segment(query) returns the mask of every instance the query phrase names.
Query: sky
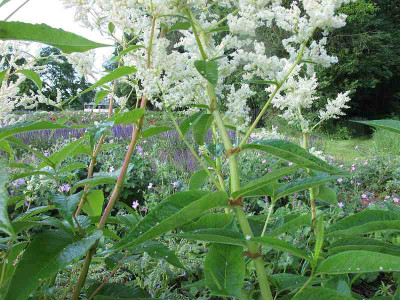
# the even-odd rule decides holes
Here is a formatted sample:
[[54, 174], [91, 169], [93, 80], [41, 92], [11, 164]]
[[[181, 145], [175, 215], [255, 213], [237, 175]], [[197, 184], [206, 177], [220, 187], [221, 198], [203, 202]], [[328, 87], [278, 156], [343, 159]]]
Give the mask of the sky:
[[[63, 30], [75, 33], [96, 42], [109, 44], [111, 43], [97, 32], [89, 30], [80, 26], [78, 23], [74, 22], [74, 9], [65, 9], [61, 1], [59, 0], [30, 0], [25, 6], [9, 19], [9, 21], [18, 21], [30, 23], [44, 23], [55, 28], [62, 28]], [[24, 0], [12, 0], [8, 3], [0, 8], [0, 20], [3, 20], [20, 5], [26, 1]], [[103, 61], [103, 56], [110, 57], [113, 48], [101, 48], [96, 50], [96, 64], [99, 68]]]

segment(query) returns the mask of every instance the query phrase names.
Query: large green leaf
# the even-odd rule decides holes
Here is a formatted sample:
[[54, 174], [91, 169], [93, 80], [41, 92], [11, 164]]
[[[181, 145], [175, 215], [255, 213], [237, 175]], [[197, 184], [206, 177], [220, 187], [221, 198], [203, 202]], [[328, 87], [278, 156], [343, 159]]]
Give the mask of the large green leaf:
[[9, 195], [7, 190], [6, 185], [8, 182], [7, 164], [3, 161], [0, 160], [0, 231], [1, 231], [9, 235], [13, 238], [15, 237], [15, 234], [12, 226], [8, 216], [7, 203]]
[[211, 84], [216, 85], [218, 81], [218, 63], [215, 61], [208, 61], [198, 60], [194, 62], [194, 65], [196, 69], [204, 78], [208, 80]]
[[86, 169], [87, 167], [87, 165], [83, 163], [79, 162], [75, 162], [77, 163], [72, 163], [60, 169], [58, 172], [60, 174], [68, 173], [73, 171], [77, 169]]
[[326, 185], [323, 185], [319, 186], [319, 191], [317, 197], [317, 199], [326, 203], [333, 205], [337, 204], [337, 198], [336, 191], [325, 186]]
[[273, 237], [269, 237], [263, 236], [265, 237], [257, 237], [250, 239], [253, 241], [263, 245], [266, 245], [276, 250], [286, 252], [311, 262], [313, 260], [308, 254], [308, 253], [300, 249], [295, 248], [288, 243], [282, 240]]
[[[99, 292], [95, 299], [108, 300], [110, 299], [115, 300], [122, 299], [126, 300], [133, 299], [138, 300], [151, 299], [151, 295], [149, 293], [138, 287], [132, 286], [127, 286], [114, 283], [107, 283]], [[90, 295], [100, 286], [101, 282], [96, 282], [90, 286], [88, 290], [88, 294]]]
[[139, 121], [140, 119], [144, 114], [145, 110], [142, 108], [137, 108], [139, 109], [134, 109], [130, 111], [117, 114], [113, 116], [108, 120], [110, 121], [114, 121], [114, 125], [120, 125], [122, 124], [127, 125], [135, 123]]
[[130, 233], [114, 246], [115, 249], [119, 249], [134, 246], [156, 237], [173, 229], [180, 226], [197, 217], [198, 217], [208, 210], [218, 207], [228, 205], [228, 196], [226, 192], [204, 193], [200, 191], [190, 191], [175, 194], [163, 201], [140, 222], [138, 224]]
[[257, 150], [269, 153], [280, 158], [311, 169], [319, 171], [326, 172], [330, 174], [343, 174], [343, 172], [338, 170], [330, 165], [326, 162], [318, 158], [311, 154], [306, 150], [299, 146], [293, 143], [284, 140], [274, 139], [269, 140], [263, 140], [257, 141], [251, 144], [247, 144], [242, 147], [242, 150]]
[[342, 239], [331, 244], [328, 251], [328, 255], [333, 255], [341, 252], [353, 250], [363, 250], [376, 252], [398, 256], [400, 256], [400, 246], [384, 242], [376, 239], [368, 238], [354, 237]]
[[316, 288], [308, 288], [302, 291], [295, 299], [298, 300], [351, 300], [355, 300], [355, 298], [349, 296], [345, 296], [342, 294], [332, 289], [326, 288], [318, 287]]
[[149, 242], [129, 250], [133, 253], [141, 253], [146, 252], [150, 256], [153, 258], [158, 259], [164, 259], [169, 263], [174, 266], [180, 268], [185, 269], [185, 268], [179, 260], [175, 253], [162, 244], [157, 242]]
[[[309, 279], [309, 277], [293, 274], [287, 273], [284, 273], [280, 274], [275, 274], [271, 275], [272, 278], [277, 281], [278, 285], [279, 292], [286, 291], [292, 291], [304, 285]], [[312, 279], [311, 284], [323, 283], [323, 282], [327, 281], [327, 279], [321, 278], [316, 278]]]
[[192, 115], [183, 121], [180, 126], [180, 129], [184, 136], [190, 131], [203, 114], [205, 114], [205, 112], [203, 110]]
[[15, 270], [15, 273], [10, 283], [9, 289], [4, 300], [26, 300], [32, 292], [36, 290], [41, 285], [41, 280], [53, 276], [59, 271], [76, 259], [84, 255], [101, 236], [101, 231], [96, 231], [91, 235], [85, 238], [77, 240], [73, 240], [71, 236], [62, 231], [47, 231], [38, 235], [25, 251]]
[[206, 256], [205, 263], [205, 276], [207, 285], [213, 295], [226, 297], [229, 296], [239, 298], [241, 297], [241, 292], [245, 275], [245, 262], [243, 252], [243, 248], [239, 246], [217, 244], [213, 244]]
[[296, 180], [282, 186], [276, 190], [274, 198], [279, 199], [286, 196], [294, 193], [297, 192], [308, 189], [312, 187], [316, 187], [324, 183], [336, 180], [341, 177], [339, 176], [331, 176], [322, 175], [318, 176], [309, 178], [301, 179]]
[[79, 202], [81, 198], [81, 193], [77, 193], [70, 196], [66, 196], [61, 194], [57, 195], [52, 198], [52, 202], [54, 203], [60, 214], [73, 228], [74, 226], [73, 219], [73, 215]]
[[87, 198], [85, 202], [82, 207], [83, 211], [87, 214], [92, 217], [101, 215], [104, 201], [104, 195], [102, 190], [92, 190], [87, 194]]
[[211, 213], [202, 216], [196, 221], [180, 228], [185, 232], [198, 230], [200, 229], [217, 228], [223, 228], [227, 226], [232, 223], [233, 219], [233, 215], [232, 214], [222, 213]]
[[399, 134], [400, 132], [400, 121], [398, 120], [392, 120], [386, 119], [388, 120], [381, 120], [361, 121], [352, 121], [359, 123], [371, 126], [378, 128], [383, 129], [394, 132]]
[[8, 22], [0, 21], [0, 40], [18, 40], [40, 42], [57, 48], [65, 53], [82, 52], [101, 47], [106, 47], [111, 45], [102, 44], [91, 41], [85, 38], [70, 32], [67, 32], [61, 29], [56, 29], [44, 24], [31, 24], [20, 22]]
[[244, 237], [241, 233], [234, 231], [226, 229], [218, 228], [209, 228], [203, 229], [196, 230], [192, 232], [187, 232], [175, 235], [178, 237], [193, 240], [198, 240], [208, 242], [218, 243], [225, 244], [241, 246], [245, 246], [246, 242]]
[[207, 181], [208, 177], [208, 173], [204, 170], [203, 169], [195, 172], [191, 177], [189, 183], [189, 190], [196, 190], [201, 188], [203, 184]]
[[93, 109], [95, 109], [100, 102], [110, 93], [112, 92], [109, 90], [101, 90], [97, 92], [95, 96]]
[[98, 185], [109, 184], [113, 184], [116, 180], [116, 178], [112, 176], [97, 176], [95, 177], [86, 179], [79, 181], [72, 187], [72, 191], [74, 192], [78, 187], [84, 186], [87, 184], [91, 188]]
[[211, 114], [203, 114], [199, 118], [194, 125], [193, 130], [193, 135], [195, 140], [198, 145], [204, 145], [204, 139], [213, 122], [213, 115]]
[[0, 139], [3, 139], [8, 137], [19, 133], [38, 130], [53, 129], [65, 129], [78, 128], [82, 128], [82, 126], [66, 126], [59, 124], [47, 121], [39, 121], [37, 122], [29, 122], [19, 123], [12, 125], [6, 126], [0, 129]]
[[17, 71], [23, 74], [27, 77], [33, 81], [40, 91], [41, 89], [42, 91], [43, 84], [41, 80], [39, 75], [35, 72], [31, 70], [27, 69], [21, 69]]
[[[85, 137], [82, 137], [72, 142], [60, 150], [54, 153], [48, 157], [52, 162], [54, 166], [57, 166], [69, 156], [73, 153], [76, 148], [85, 141]], [[45, 167], [47, 164], [45, 161], [40, 164], [39, 163], [38, 169]]]
[[359, 213], [345, 218], [336, 223], [329, 227], [329, 230], [327, 236], [331, 237], [335, 236], [344, 237], [348, 236], [365, 234], [366, 233], [384, 230], [393, 230], [400, 231], [400, 220], [399, 215], [393, 212], [388, 211], [374, 210], [365, 210]]
[[351, 251], [342, 252], [329, 257], [320, 264], [317, 269], [317, 274], [337, 274], [354, 273], [377, 272], [385, 272], [400, 271], [400, 257], [386, 254], [369, 251], [359, 250], [353, 250]]
[[251, 191], [256, 190], [271, 182], [281, 178], [284, 176], [294, 172], [295, 171], [301, 166], [292, 166], [283, 168], [276, 170], [274, 170], [267, 174], [257, 179], [251, 181], [244, 186], [239, 190], [233, 193], [232, 192], [232, 197], [235, 199]]
[[158, 127], [152, 127], [142, 131], [141, 134], [141, 138], [148, 138], [153, 136], [156, 135], [169, 131], [173, 130], [172, 129], [171, 127], [164, 126], [160, 126]]
[[11, 179], [11, 181], [14, 181], [18, 179], [30, 176], [37, 175], [42, 175], [46, 176], [51, 179], [55, 179], [55, 178], [54, 174], [49, 172], [43, 171], [28, 171], [30, 172], [26, 172], [15, 174]]

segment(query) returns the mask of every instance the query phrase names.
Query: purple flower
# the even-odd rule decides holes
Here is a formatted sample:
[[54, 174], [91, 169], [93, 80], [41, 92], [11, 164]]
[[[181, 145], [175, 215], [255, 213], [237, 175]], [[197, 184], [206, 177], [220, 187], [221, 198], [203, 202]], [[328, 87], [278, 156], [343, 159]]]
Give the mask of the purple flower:
[[139, 205], [139, 204], [138, 200], [135, 200], [132, 204], [132, 208], [136, 210]]
[[113, 170], [115, 170], [113, 166], [112, 165], [109, 169], [110, 174], [111, 173], [115, 171]]
[[180, 185], [179, 181], [176, 181], [172, 182], [173, 187], [177, 188], [177, 187], [181, 186]]
[[142, 212], [146, 213], [147, 211], [147, 207], [145, 206], [144, 205], [141, 209]]
[[344, 206], [343, 202], [339, 202], [338, 205], [340, 208], [343, 208]]
[[144, 152], [143, 153], [143, 148], [141, 146], [137, 146], [137, 151], [138, 155], [143, 156]]
[[13, 186], [18, 188], [19, 186], [25, 184], [25, 183], [24, 179], [21, 178], [16, 180], [12, 183]]
[[398, 203], [399, 202], [399, 198], [398, 197], [394, 197], [393, 200], [393, 202]]
[[365, 194], [363, 194], [362, 193], [361, 198], [366, 199], [369, 197]]
[[10, 195], [13, 196], [14, 194], [14, 190], [10, 190]]
[[341, 178], [337, 179], [338, 184], [339, 183], [342, 183], [343, 179]]
[[61, 186], [60, 186], [58, 190], [61, 192], [69, 192], [70, 190], [70, 186], [69, 184], [65, 184]]

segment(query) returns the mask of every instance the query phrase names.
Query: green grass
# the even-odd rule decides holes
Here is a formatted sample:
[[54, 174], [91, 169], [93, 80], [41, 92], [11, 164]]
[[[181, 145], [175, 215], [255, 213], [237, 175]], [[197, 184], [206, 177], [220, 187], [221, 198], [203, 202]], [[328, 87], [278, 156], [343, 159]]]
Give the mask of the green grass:
[[356, 158], [361, 159], [365, 159], [368, 152], [375, 147], [373, 139], [367, 136], [355, 138], [348, 140], [339, 140], [341, 141], [328, 140], [324, 141], [324, 149], [323, 149], [325, 153], [333, 156], [336, 160], [340, 160], [346, 162], [352, 161], [356, 159]]

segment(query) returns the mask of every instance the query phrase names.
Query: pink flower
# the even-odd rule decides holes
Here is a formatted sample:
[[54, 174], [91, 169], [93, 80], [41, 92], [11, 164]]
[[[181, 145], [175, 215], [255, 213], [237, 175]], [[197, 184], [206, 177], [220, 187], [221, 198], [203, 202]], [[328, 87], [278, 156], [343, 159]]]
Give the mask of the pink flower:
[[112, 165], [109, 169], [110, 174], [111, 172], [115, 172], [113, 171], [115, 170], [113, 166]]
[[175, 181], [173, 183], [172, 181], [172, 185], [176, 188], [179, 187], [180, 184], [179, 181]]
[[146, 213], [147, 211], [147, 207], [145, 206], [144, 205], [141, 209], [141, 211]]
[[338, 184], [339, 183], [342, 183], [343, 179], [341, 178], [337, 179]]
[[138, 200], [135, 200], [132, 204], [132, 208], [136, 210], [139, 205], [139, 204]]
[[339, 202], [338, 205], [340, 208], [343, 208], [344, 206], [343, 202]]
[[369, 197], [365, 194], [363, 194], [362, 193], [361, 198], [366, 199]]
[[154, 186], [152, 185], [154, 184], [150, 183], [149, 182], [148, 189], [150, 189]]
[[385, 199], [389, 199], [390, 197], [390, 195], [386, 195], [385, 198]]
[[292, 166], [293, 164], [294, 163], [290, 162], [289, 161], [288, 166]]
[[264, 164], [268, 161], [264, 160], [263, 159], [262, 164]]
[[399, 198], [398, 197], [394, 197], [393, 200], [393, 202], [398, 203], [399, 202]]

